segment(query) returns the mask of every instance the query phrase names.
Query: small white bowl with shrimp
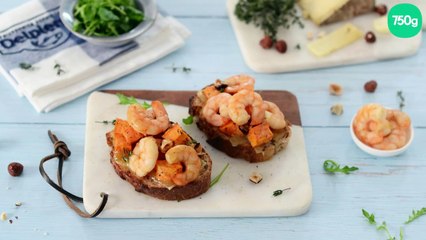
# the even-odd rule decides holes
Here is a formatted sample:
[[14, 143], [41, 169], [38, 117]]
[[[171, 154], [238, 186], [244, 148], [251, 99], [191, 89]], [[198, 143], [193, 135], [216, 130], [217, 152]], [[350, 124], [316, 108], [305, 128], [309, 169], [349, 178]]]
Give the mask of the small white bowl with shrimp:
[[[414, 135], [414, 129], [408, 116], [408, 115], [398, 110], [394, 110], [389, 108], [385, 108], [377, 104], [367, 104], [358, 111], [351, 120], [350, 129], [351, 136], [356, 145], [365, 152], [371, 155], [379, 157], [390, 157], [399, 155], [406, 151], [413, 141]], [[358, 136], [362, 135], [358, 130], [365, 124], [370, 123], [370, 120], [360, 119], [360, 118], [373, 115], [375, 117], [382, 115], [385, 114], [385, 119], [388, 120], [389, 130], [386, 131], [387, 128], [383, 128], [384, 134], [376, 139], [374, 134], [365, 133], [363, 141]], [[377, 123], [373, 122], [374, 126], [377, 127]], [[357, 127], [353, 124], [357, 122]], [[366, 143], [366, 141], [371, 141], [370, 143]]]

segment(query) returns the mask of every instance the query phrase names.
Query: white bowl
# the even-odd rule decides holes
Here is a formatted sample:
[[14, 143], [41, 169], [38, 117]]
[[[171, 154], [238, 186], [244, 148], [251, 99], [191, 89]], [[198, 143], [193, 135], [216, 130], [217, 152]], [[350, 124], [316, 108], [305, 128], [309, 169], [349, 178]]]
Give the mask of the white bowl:
[[60, 18], [65, 27], [72, 33], [76, 36], [93, 44], [98, 45], [109, 47], [115, 47], [123, 45], [132, 41], [136, 38], [150, 29], [153, 25], [157, 17], [157, 13], [156, 0], [136, 0], [136, 4], [138, 4], [143, 11], [145, 15], [145, 20], [141, 22], [138, 26], [126, 33], [117, 36], [105, 37], [88, 36], [73, 30], [73, 24], [75, 20], [73, 14], [75, 5], [78, 0], [62, 0], [61, 3], [59, 12]]
[[362, 150], [367, 153], [374, 156], [381, 157], [390, 157], [395, 156], [401, 154], [407, 150], [407, 149], [411, 144], [413, 140], [414, 136], [414, 129], [411, 123], [410, 128], [410, 137], [407, 143], [401, 148], [393, 150], [381, 150], [373, 148], [365, 144], [360, 140], [359, 140], [354, 131], [353, 124], [356, 114], [355, 114], [351, 121], [350, 126], [350, 130], [351, 136], [356, 145]]

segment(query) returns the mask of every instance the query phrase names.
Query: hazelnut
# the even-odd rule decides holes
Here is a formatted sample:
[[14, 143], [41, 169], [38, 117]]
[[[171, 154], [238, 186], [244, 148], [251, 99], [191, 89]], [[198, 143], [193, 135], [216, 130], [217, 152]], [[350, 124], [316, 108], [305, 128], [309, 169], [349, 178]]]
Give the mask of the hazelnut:
[[257, 184], [261, 182], [263, 178], [261, 174], [254, 172], [253, 172], [249, 179], [249, 180], [255, 184]]
[[376, 6], [375, 5], [374, 11], [380, 15], [381, 16], [385, 15], [387, 12], [387, 6], [384, 4], [380, 4]]
[[8, 171], [10, 175], [16, 177], [16, 176], [20, 176], [22, 174], [24, 167], [22, 164], [15, 162], [13, 162], [8, 165]]
[[331, 95], [339, 96], [342, 95], [343, 91], [343, 87], [337, 84], [333, 83], [329, 85], [329, 91]]
[[341, 104], [337, 104], [333, 105], [330, 109], [331, 113], [334, 115], [335, 115], [339, 116], [343, 114], [343, 105]]
[[377, 83], [375, 80], [371, 80], [371, 81], [366, 82], [364, 86], [365, 91], [369, 93], [374, 93], [376, 89], [378, 84]]
[[372, 43], [376, 42], [376, 37], [374, 33], [370, 31], [366, 33], [365, 38], [366, 42], [368, 43]]
[[266, 36], [258, 43], [265, 49], [270, 49], [272, 47], [273, 43], [273, 41], [271, 37], [270, 36]]
[[287, 50], [287, 45], [285, 41], [283, 40], [279, 40], [278, 42], [277, 40], [275, 47], [277, 51], [281, 53], [285, 53]]

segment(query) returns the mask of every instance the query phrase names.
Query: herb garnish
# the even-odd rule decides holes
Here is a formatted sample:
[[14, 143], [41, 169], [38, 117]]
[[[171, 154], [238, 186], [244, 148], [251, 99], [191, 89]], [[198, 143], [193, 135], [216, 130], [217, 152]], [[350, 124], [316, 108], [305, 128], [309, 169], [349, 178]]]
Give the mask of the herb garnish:
[[193, 123], [193, 117], [194, 116], [190, 115], [186, 118], [182, 119], [182, 121], [185, 125], [189, 125]]
[[[371, 214], [364, 209], [362, 209], [362, 213], [367, 220], [368, 220], [370, 224], [374, 225], [378, 231], [385, 231], [386, 234], [388, 238], [388, 240], [396, 240], [396, 237], [392, 236], [389, 231], [388, 229], [385, 221], [383, 221], [381, 225], [378, 225], [376, 221], [375, 222], [375, 218], [374, 214], [371, 213]], [[400, 230], [400, 235], [399, 233], [400, 240], [403, 240], [403, 231], [401, 227]]]
[[273, 196], [276, 197], [283, 194], [285, 191], [291, 190], [291, 188], [286, 188], [284, 189], [276, 190], [273, 192]]
[[238, 19], [247, 23], [254, 23], [256, 27], [260, 27], [263, 31], [265, 35], [269, 36], [275, 41], [279, 26], [288, 29], [292, 25], [297, 23], [302, 29], [304, 26], [300, 18], [297, 14], [297, 9], [296, 11], [295, 4], [296, 0], [239, 0], [236, 6], [235, 10], [235, 14], [238, 18]]
[[89, 36], [116, 36], [128, 32], [141, 23], [144, 19], [144, 14], [136, 5], [135, 0], [79, 0], [74, 9], [74, 13], [75, 22], [74, 20], [73, 30]]
[[111, 124], [115, 125], [116, 121], [116, 120], [109, 121], [105, 120], [101, 121], [95, 121], [95, 123], [101, 123], [107, 125], [107, 124]]
[[210, 188], [214, 186], [214, 185], [218, 183], [222, 176], [229, 166], [229, 163], [226, 164], [226, 165], [219, 174], [220, 175], [218, 175], [212, 180], [210, 184]]
[[54, 67], [52, 67], [56, 70], [56, 74], [59, 76], [67, 72], [65, 72], [65, 71], [59, 63], [55, 63]]
[[426, 215], [426, 208], [422, 208], [422, 209], [415, 211], [417, 210], [413, 210], [412, 212], [412, 216], [411, 214], [408, 219], [405, 223], [406, 224], [408, 224], [412, 222], [420, 217], [424, 215]]
[[405, 99], [403, 95], [403, 93], [400, 89], [400, 91], [397, 91], [397, 96], [399, 99], [399, 107], [401, 111], [402, 111], [405, 106]]
[[174, 74], [177, 70], [181, 69], [184, 73], [189, 73], [192, 69], [188, 67], [185, 66], [181, 67], [176, 67], [174, 64], [170, 67], [167, 68], [172, 69], [172, 70]]
[[142, 106], [143, 108], [147, 109], [151, 108], [151, 105], [148, 103], [144, 101], [143, 103], [139, 103], [136, 99], [135, 97], [131, 96], [129, 97], [121, 93], [117, 93], [116, 95], [119, 99], [119, 104], [124, 105], [138, 104]]
[[36, 69], [32, 66], [33, 65], [28, 63], [22, 62], [20, 64], [19, 62], [19, 67], [24, 70], [29, 70], [31, 71]]
[[354, 167], [344, 166], [342, 169], [339, 164], [332, 160], [327, 160], [323, 162], [323, 167], [326, 172], [331, 173], [342, 172], [340, 173], [348, 174], [359, 169], [358, 167]]

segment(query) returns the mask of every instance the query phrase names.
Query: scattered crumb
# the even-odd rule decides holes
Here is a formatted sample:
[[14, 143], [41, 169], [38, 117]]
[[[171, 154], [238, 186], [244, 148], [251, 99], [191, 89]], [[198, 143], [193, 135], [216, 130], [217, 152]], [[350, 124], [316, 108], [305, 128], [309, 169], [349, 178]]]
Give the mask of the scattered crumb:
[[334, 115], [335, 115], [339, 116], [343, 114], [343, 105], [341, 104], [337, 104], [333, 105], [330, 109], [331, 113]]
[[314, 36], [313, 32], [307, 32], [307, 38], [309, 41], [313, 40]]
[[11, 219], [9, 219], [9, 223], [12, 224], [13, 224], [13, 220]]
[[257, 184], [261, 182], [263, 178], [261, 174], [256, 172], [253, 172], [249, 179], [249, 180], [255, 184]]
[[7, 220], [7, 216], [6, 212], [2, 212], [0, 216], [0, 218], [2, 221], [6, 221]]
[[17, 202], [16, 201], [15, 206], [18, 207], [22, 206], [22, 202]]
[[341, 85], [333, 83], [332, 82], [329, 86], [329, 92], [331, 95], [338, 96], [342, 95], [343, 91], [343, 87]]

